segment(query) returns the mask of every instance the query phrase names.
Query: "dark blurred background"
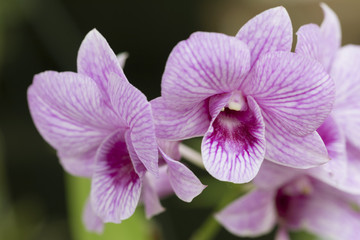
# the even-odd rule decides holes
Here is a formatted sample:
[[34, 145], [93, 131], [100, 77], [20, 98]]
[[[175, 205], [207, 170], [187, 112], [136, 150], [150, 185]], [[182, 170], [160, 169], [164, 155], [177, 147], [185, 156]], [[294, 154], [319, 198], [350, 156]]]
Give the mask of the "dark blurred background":
[[[293, 22], [294, 32], [302, 25], [310, 22], [321, 23], [323, 16], [318, 0], [290, 0], [286, 1], [258, 0], [125, 0], [0, 0], [0, 186], [0, 239], [74, 239], [70, 225], [67, 204], [66, 176], [57, 159], [55, 153], [43, 140], [36, 130], [29, 115], [26, 98], [27, 87], [32, 83], [33, 75], [46, 70], [67, 71], [76, 71], [76, 57], [81, 41], [89, 30], [96, 28], [105, 36], [115, 53], [126, 51], [130, 54], [124, 70], [130, 82], [146, 94], [149, 100], [159, 96], [161, 77], [168, 54], [177, 42], [187, 38], [193, 31], [213, 31], [234, 35], [245, 22], [257, 14], [269, 8], [282, 5], [287, 9]], [[193, 232], [204, 223], [214, 209], [211, 203], [190, 205], [184, 204], [172, 197], [163, 202], [169, 210], [152, 221], [158, 227], [157, 239], [189, 239]], [[325, 1], [339, 16], [343, 32], [343, 44], [360, 44], [359, 14], [360, 1], [356, 0]], [[208, 191], [219, 191], [210, 187], [211, 178], [196, 167], [190, 166], [205, 178], [204, 183], [209, 185]], [[220, 229], [216, 239], [236, 239], [224, 230]], [[228, 191], [232, 191], [233, 186], [227, 185]]]

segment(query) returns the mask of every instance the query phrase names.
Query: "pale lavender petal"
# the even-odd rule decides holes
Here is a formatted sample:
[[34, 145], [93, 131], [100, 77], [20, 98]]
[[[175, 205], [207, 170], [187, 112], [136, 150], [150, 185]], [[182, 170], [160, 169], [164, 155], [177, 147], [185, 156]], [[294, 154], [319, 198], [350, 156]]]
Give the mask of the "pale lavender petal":
[[188, 109], [209, 97], [215, 94], [232, 91], [240, 86], [243, 75], [248, 73], [250, 60], [250, 54], [247, 46], [239, 40], [233, 37], [218, 33], [195, 32], [188, 39], [175, 46], [168, 59], [162, 79], [162, 97], [167, 101], [167, 105], [177, 109], [181, 107]]
[[335, 186], [345, 192], [346, 192], [359, 195], [360, 193], [360, 150], [356, 147], [349, 143], [346, 144], [347, 158], [347, 162], [348, 166], [347, 170], [347, 175], [345, 181], [339, 186]]
[[95, 165], [95, 157], [98, 147], [95, 148], [90, 150], [89, 151], [82, 154], [76, 155], [71, 154], [69, 155], [68, 156], [66, 152], [58, 152], [57, 154], [61, 164], [65, 170], [71, 174], [76, 176], [87, 177], [91, 177], [93, 173]]
[[277, 231], [276, 230], [275, 240], [291, 240], [288, 232], [285, 227], [279, 227]]
[[101, 218], [103, 222], [108, 222], [119, 223], [123, 220], [129, 218], [134, 212], [139, 201], [142, 184], [141, 180], [135, 171], [127, 149], [123, 134], [122, 132], [115, 132], [102, 144], [97, 153], [96, 160], [96, 167], [93, 175], [91, 189], [91, 202], [94, 212]]
[[165, 210], [161, 204], [159, 198], [159, 197], [152, 184], [153, 184], [146, 176], [143, 183], [142, 194], [142, 199], [144, 203], [146, 216], [148, 218], [150, 218], [164, 211]]
[[331, 76], [334, 78], [336, 86], [336, 98], [334, 110], [334, 117], [344, 131], [347, 138], [351, 143], [360, 148], [360, 72], [360, 46], [348, 45], [339, 50], [334, 61], [331, 71]]
[[184, 165], [178, 161], [172, 159], [168, 156], [160, 149], [159, 149], [162, 156], [166, 162], [168, 167], [169, 181], [176, 195], [182, 200], [186, 202], [190, 202], [197, 196], [202, 192], [205, 187], [190, 169], [189, 169]]
[[318, 133], [314, 132], [308, 135], [303, 137], [297, 136], [290, 134], [286, 131], [282, 130], [279, 126], [274, 127], [274, 123], [271, 122], [270, 118], [265, 118], [263, 119], [267, 119], [266, 126], [266, 159], [279, 164], [295, 168], [302, 168], [302, 169], [314, 167], [326, 163], [329, 159], [326, 147], [323, 141]]
[[331, 111], [335, 98], [335, 88], [334, 83], [330, 77], [324, 70], [322, 65], [315, 60], [294, 53], [279, 52], [268, 54], [260, 58], [255, 67], [255, 73], [244, 91], [245, 95], [252, 95], [260, 107], [273, 122], [285, 129], [290, 133], [300, 136], [304, 136], [316, 130], [324, 121]]
[[300, 210], [297, 213], [297, 218], [300, 220], [302, 228], [314, 233], [327, 239], [358, 239], [358, 229], [360, 229], [360, 212], [353, 208], [352, 205], [351, 199], [347, 199], [343, 192], [333, 189], [325, 184], [318, 183], [314, 184], [313, 194], [306, 198], [300, 199], [303, 203], [300, 205], [295, 202], [293, 203], [293, 207]]
[[210, 124], [210, 119], [208, 111], [208, 101], [203, 101], [198, 104], [192, 108], [188, 110], [175, 110], [166, 106], [165, 100], [161, 97], [151, 100], [151, 104], [154, 117], [156, 132], [157, 137], [170, 140], [180, 140], [204, 135]]
[[240, 198], [232, 203], [220, 212], [216, 214], [215, 218], [230, 232], [235, 235], [240, 236], [245, 236], [254, 237], [265, 234], [271, 231], [275, 225], [276, 221], [276, 212], [274, 199], [275, 197], [275, 191], [253, 190], [253, 191]]
[[61, 73], [49, 71], [35, 75], [33, 83], [28, 90], [28, 103], [33, 120], [40, 133], [49, 144], [61, 153], [65, 152], [68, 156], [72, 155], [76, 156], [81, 155], [99, 146], [105, 137], [106, 137], [113, 131], [114, 127], [119, 127], [120, 125], [116, 123], [116, 115], [112, 113], [94, 81], [86, 76], [70, 72], [65, 72]]
[[339, 20], [337, 16], [333, 10], [328, 7], [325, 3], [321, 3], [320, 5], [323, 10], [324, 14], [324, 19], [321, 25], [320, 30], [321, 42], [319, 42], [321, 49], [320, 62], [324, 65], [325, 69], [330, 70], [332, 65], [333, 60], [337, 51], [341, 45], [341, 28]]
[[[208, 131], [205, 135], [202, 142], [202, 154], [205, 168], [211, 175], [220, 180], [224, 181], [228, 181], [236, 183], [243, 183], [251, 181], [257, 173], [264, 158], [265, 150], [265, 127], [259, 106], [251, 97], [247, 98], [248, 109], [245, 111], [232, 111], [227, 108], [219, 113], [217, 110], [218, 116], [214, 115], [212, 123]], [[218, 100], [218, 106], [222, 107], [224, 103]], [[212, 103], [213, 108], [220, 108], [215, 106], [215, 102]]]
[[275, 190], [279, 188], [283, 185], [300, 175], [304, 174], [303, 173], [297, 169], [284, 166], [277, 164], [274, 163], [265, 159], [265, 160], [262, 164], [258, 174], [257, 175], [254, 179], [253, 182], [258, 188], [266, 190]]
[[307, 56], [317, 60], [320, 60], [320, 55], [322, 43], [320, 41], [320, 28], [318, 25], [314, 24], [306, 24], [308, 25], [301, 26], [297, 32], [296, 34], [297, 36], [297, 41], [296, 48], [295, 52], [304, 56]]
[[247, 44], [250, 49], [251, 53], [251, 66], [253, 66], [260, 57], [262, 55], [270, 52], [281, 51], [290, 51], [292, 46], [292, 26], [290, 18], [285, 8], [281, 7], [277, 7], [265, 11], [248, 21], [239, 31], [235, 37], [239, 39]]
[[145, 175], [146, 171], [146, 169], [144, 165], [140, 159], [139, 158], [134, 148], [131, 138], [131, 133], [129, 129], [124, 133], [124, 135], [127, 148], [128, 152], [128, 153], [131, 159], [131, 161], [138, 176], [142, 177]]
[[126, 52], [122, 52], [121, 54], [120, 52], [117, 56], [117, 58], [119, 62], [121, 68], [123, 69], [125, 65], [126, 61], [129, 56], [130, 55]]
[[101, 219], [101, 218], [98, 217], [93, 210], [89, 199], [88, 199], [85, 206], [83, 213], [83, 222], [85, 226], [88, 231], [95, 232], [99, 234], [103, 233], [104, 225], [104, 224]]
[[129, 83], [121, 80], [119, 76], [115, 74], [111, 74], [109, 81], [108, 92], [115, 111], [118, 115], [129, 128], [132, 145], [137, 155], [148, 171], [157, 174], [158, 168], [158, 153], [155, 132], [155, 127], [153, 121], [153, 117], [150, 103], [146, 99], [145, 95]]
[[158, 196], [161, 198], [166, 197], [175, 193], [170, 183], [169, 178], [168, 171], [168, 167], [166, 164], [160, 167], [159, 168], [159, 176], [155, 176], [152, 174], [147, 173], [146, 176], [147, 180], [151, 183]]
[[102, 93], [106, 96], [106, 91], [110, 73], [114, 73], [120, 76], [122, 81], [127, 81], [127, 80], [122, 70], [120, 63], [104, 37], [95, 29], [94, 29], [87, 34], [80, 47], [78, 54], [77, 63], [78, 73], [80, 73], [88, 76], [95, 81]]
[[171, 158], [176, 160], [180, 160], [181, 159], [181, 155], [179, 150], [179, 146], [180, 142], [178, 141], [168, 141], [163, 139], [159, 139], [158, 137], [157, 141], [160, 148], [163, 152]]
[[309, 174], [314, 177], [329, 184], [336, 186], [343, 182], [347, 176], [347, 158], [345, 144], [345, 138], [338, 125], [330, 115], [317, 131], [321, 137], [325, 144], [330, 158], [330, 161], [325, 164], [315, 168], [309, 169]]

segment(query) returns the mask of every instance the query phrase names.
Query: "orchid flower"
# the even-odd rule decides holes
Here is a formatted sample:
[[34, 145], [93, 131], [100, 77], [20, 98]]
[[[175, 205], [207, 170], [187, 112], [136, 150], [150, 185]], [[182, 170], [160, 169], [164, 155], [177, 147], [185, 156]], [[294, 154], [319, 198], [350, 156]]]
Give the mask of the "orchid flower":
[[[341, 32], [340, 23], [336, 15], [326, 4], [322, 3], [321, 6], [324, 13], [324, 19], [321, 26], [314, 24], [308, 24], [301, 27], [297, 32], [298, 40], [296, 47], [296, 53], [318, 60], [323, 65], [335, 82], [336, 91], [336, 95], [334, 107], [329, 120], [331, 126], [322, 126], [318, 131], [325, 141], [332, 141], [331, 147], [327, 146], [331, 161], [319, 168], [314, 169], [314, 176], [326, 182], [343, 190], [354, 193], [360, 193], [360, 155], [353, 154], [360, 146], [360, 95], [358, 94], [360, 90], [360, 46], [348, 45], [340, 48], [341, 42]], [[345, 148], [350, 149], [347, 157]], [[326, 172], [331, 175], [327, 177]], [[339, 139], [336, 143], [335, 138]], [[321, 129], [325, 127], [325, 131]]]
[[[119, 223], [133, 214], [142, 194], [148, 217], [163, 211], [156, 193], [149, 181], [150, 176], [159, 177], [159, 164], [166, 166], [166, 174], [173, 190], [180, 199], [189, 202], [205, 188], [192, 172], [178, 161], [167, 155], [174, 150], [165, 149], [167, 144], [156, 138], [152, 112], [150, 104], [142, 93], [128, 82], [121, 67], [127, 57], [122, 55], [117, 58], [105, 39], [98, 31], [92, 30], [85, 38], [80, 47], [77, 60], [78, 73], [46, 71], [35, 76], [32, 84], [28, 90], [28, 99], [31, 115], [38, 130], [47, 142], [55, 149], [65, 170], [74, 175], [88, 177], [92, 180], [89, 204], [86, 208], [85, 215], [85, 223], [90, 230], [102, 231], [102, 222], [110, 222]], [[162, 162], [158, 162], [159, 156], [159, 151]]]
[[358, 238], [358, 231], [360, 228], [360, 196], [345, 193], [324, 183], [290, 168], [273, 164], [269, 162], [265, 162], [255, 180], [257, 186], [254, 190], [242, 197], [236, 200], [216, 215], [216, 219], [229, 231], [238, 236], [259, 236], [270, 232], [277, 223], [279, 225], [275, 240], [289, 240], [288, 232], [292, 231], [305, 230], [327, 239], [335, 239], [350, 240]]
[[201, 148], [205, 169], [218, 180], [242, 183], [248, 182], [255, 177], [265, 157], [269, 160], [283, 165], [298, 168], [309, 168], [328, 162], [328, 155], [324, 144], [316, 130], [323, 122], [331, 111], [335, 95], [333, 82], [322, 66], [315, 60], [290, 52], [292, 44], [292, 24], [286, 11], [282, 6], [265, 11], [253, 18], [241, 28], [235, 37], [217, 33], [197, 32], [192, 34], [190, 38], [177, 44], [168, 58], [162, 80], [162, 96], [151, 101], [158, 137], [170, 140], [180, 140], [204, 135]]

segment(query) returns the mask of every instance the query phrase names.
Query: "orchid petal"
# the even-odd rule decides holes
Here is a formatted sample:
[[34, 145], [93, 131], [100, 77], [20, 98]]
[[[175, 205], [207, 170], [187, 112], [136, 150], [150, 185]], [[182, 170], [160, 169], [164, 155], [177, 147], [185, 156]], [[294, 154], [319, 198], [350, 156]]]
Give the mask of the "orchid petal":
[[246, 43], [250, 49], [251, 55], [251, 67], [253, 67], [257, 61], [262, 55], [270, 52], [281, 51], [290, 51], [292, 44], [292, 26], [290, 18], [285, 8], [281, 7], [276, 7], [263, 12], [250, 20], [240, 29], [236, 36], [240, 40]]
[[144, 203], [146, 216], [148, 219], [164, 211], [165, 210], [161, 204], [158, 196], [153, 186], [151, 180], [150, 182], [146, 175], [145, 180], [143, 185], [142, 194], [142, 198]]
[[328, 7], [325, 3], [321, 3], [320, 5], [324, 13], [324, 19], [320, 27], [321, 35], [321, 40], [320, 44], [321, 48], [320, 62], [324, 65], [325, 69], [329, 70], [331, 68], [333, 60], [337, 51], [341, 45], [341, 28], [339, 20], [337, 16], [333, 10]]
[[83, 222], [85, 226], [88, 231], [95, 232], [99, 234], [103, 233], [104, 228], [104, 224], [101, 219], [101, 218], [98, 217], [93, 210], [89, 199], [88, 199], [85, 206], [83, 213]]
[[360, 150], [356, 147], [349, 143], [346, 144], [347, 158], [347, 162], [348, 166], [347, 170], [347, 176], [345, 180], [342, 184], [335, 186], [337, 188], [343, 191], [350, 193], [359, 195], [360, 193], [360, 187], [359, 189], [360, 183]]
[[157, 137], [170, 140], [181, 140], [204, 135], [210, 124], [210, 120], [208, 110], [208, 103], [205, 101], [200, 102], [200, 103], [189, 110], [181, 110], [177, 111], [170, 108], [166, 106], [165, 100], [161, 96], [151, 101], [152, 110], [153, 112], [156, 129], [156, 133]]
[[146, 174], [147, 182], [148, 180], [151, 184], [151, 185], [156, 192], [157, 195], [161, 198], [166, 197], [173, 194], [175, 192], [174, 191], [170, 183], [168, 173], [168, 167], [166, 164], [160, 167], [159, 168], [159, 176], [155, 176], [151, 174]]
[[348, 140], [354, 145], [360, 148], [360, 94], [359, 96], [360, 88], [360, 71], [359, 67], [360, 63], [360, 46], [348, 45], [339, 50], [334, 61], [333, 66], [331, 70], [331, 74], [335, 81], [336, 87], [336, 100], [334, 110], [334, 116], [339, 124], [343, 129]]
[[93, 79], [96, 83], [101, 91], [106, 95], [107, 84], [108, 80], [108, 74], [113, 73], [118, 74], [121, 78], [122, 81], [127, 81], [119, 62], [115, 54], [109, 45], [104, 37], [95, 29], [94, 29], [88, 33], [84, 39], [80, 47], [78, 54], [77, 63], [78, 73], [86, 75]]
[[100, 145], [104, 138], [112, 132], [113, 127], [117, 125], [115, 121], [116, 117], [108, 107], [99, 90], [95, 83], [88, 77], [78, 74], [70, 72], [59, 73], [51, 71], [48, 71], [35, 75], [33, 83], [28, 90], [28, 101], [31, 115], [36, 126], [40, 133], [50, 145], [60, 152], [72, 157], [82, 155]]
[[138, 175], [138, 176], [142, 177], [145, 175], [146, 171], [146, 169], [144, 165], [140, 159], [139, 158], [134, 148], [131, 138], [131, 134], [130, 130], [127, 130], [124, 134], [126, 144], [129, 156], [130, 156], [132, 164], [133, 164], [135, 171]]
[[114, 74], [110, 75], [108, 90], [111, 102], [117, 114], [130, 129], [130, 136], [133, 147], [138, 157], [144, 165], [146, 169], [156, 175], [158, 171], [158, 153], [156, 139], [151, 107], [144, 94], [129, 83], [121, 80], [118, 75]]
[[165, 154], [171, 158], [176, 160], [180, 160], [181, 159], [181, 155], [179, 150], [179, 146], [180, 142], [178, 141], [168, 141], [163, 139], [159, 139], [158, 137], [157, 142], [159, 147]]
[[305, 56], [311, 57], [317, 60], [323, 64], [324, 68], [328, 71], [330, 70], [336, 53], [339, 48], [341, 44], [341, 30], [339, 21], [335, 13], [325, 4], [321, 3], [322, 8], [324, 13], [324, 18], [323, 22], [320, 27], [314, 24], [308, 24], [301, 27], [297, 32], [298, 40], [296, 48], [296, 52]]
[[[248, 182], [254, 178], [257, 173], [264, 158], [265, 150], [265, 139], [264, 137], [265, 127], [260, 110], [256, 102], [250, 97], [247, 98], [249, 108], [245, 111], [236, 112], [226, 108], [225, 111], [214, 115], [212, 123], [204, 137], [202, 143], [202, 154], [205, 167], [210, 174], [216, 178], [223, 181], [228, 181], [236, 183], [243, 183]], [[217, 106], [223, 107], [224, 102], [218, 100]], [[219, 109], [214, 103], [212, 105], [214, 109]]]
[[266, 124], [266, 159], [279, 164], [295, 168], [302, 168], [302, 169], [314, 167], [326, 163], [329, 159], [326, 147], [323, 141], [318, 133], [314, 132], [308, 135], [303, 137], [297, 136], [290, 134], [282, 129], [278, 126], [271, 122], [270, 118], [264, 116], [264, 119], [267, 119]]
[[87, 177], [91, 177], [93, 173], [95, 165], [95, 157], [97, 149], [97, 147], [95, 148], [90, 150], [82, 154], [76, 155], [72, 155], [74, 154], [67, 155], [66, 152], [58, 152], [57, 154], [60, 160], [60, 162], [64, 169], [69, 173], [75, 176]]
[[255, 67], [255, 73], [250, 83], [247, 83], [246, 89], [244, 90], [245, 94], [253, 96], [260, 107], [266, 114], [269, 117], [280, 126], [284, 128], [290, 133], [300, 136], [304, 136], [316, 130], [323, 122], [329, 114], [332, 108], [335, 97], [335, 90], [334, 83], [330, 77], [324, 70], [322, 66], [317, 61], [292, 53], [278, 52], [268, 54], [262, 57], [257, 63]]
[[123, 220], [129, 218], [134, 212], [139, 201], [142, 184], [141, 180], [134, 170], [133, 165], [128, 152], [124, 137], [122, 132], [116, 132], [109, 136], [100, 147], [97, 153], [96, 160], [96, 167], [93, 175], [91, 187], [91, 201], [94, 212], [101, 218], [103, 222], [108, 222], [119, 223]]
[[347, 176], [347, 158], [345, 144], [345, 139], [339, 127], [331, 116], [329, 116], [317, 131], [320, 135], [326, 146], [329, 156], [331, 160], [325, 164], [315, 168], [309, 169], [309, 174], [314, 177], [331, 185], [336, 186], [343, 182]]
[[297, 169], [288, 167], [277, 164], [274, 163], [265, 159], [265, 160], [262, 164], [258, 174], [257, 175], [254, 179], [253, 182], [258, 188], [266, 190], [273, 190], [275, 191], [283, 185], [300, 175], [303, 174]]
[[295, 202], [293, 203], [293, 207], [298, 209], [296, 218], [297, 217], [301, 223], [301, 227], [320, 236], [324, 237], [327, 239], [356, 239], [358, 236], [358, 229], [360, 229], [360, 213], [351, 207], [351, 199], [347, 199], [343, 192], [339, 191], [319, 182], [313, 185], [314, 189], [312, 194], [307, 198], [297, 199], [303, 203]]
[[242, 76], [247, 73], [249, 69], [250, 55], [248, 48], [244, 43], [233, 37], [218, 33], [195, 32], [191, 35], [189, 39], [181, 42], [173, 49], [168, 59], [163, 76], [162, 83], [162, 95], [167, 102], [167, 105], [178, 109], [181, 107], [187, 110], [209, 97], [215, 94], [231, 91], [239, 87], [241, 83]]
[[240, 198], [229, 205], [224, 209], [220, 212], [215, 215], [215, 218], [230, 232], [235, 235], [240, 236], [245, 236], [254, 237], [268, 233], [275, 226], [276, 220], [276, 212], [274, 199], [275, 197], [275, 192], [271, 191], [257, 190], [253, 190], [253, 191]]
[[202, 192], [205, 187], [190, 169], [189, 169], [184, 165], [178, 161], [172, 159], [168, 156], [159, 148], [161, 154], [168, 166], [168, 170], [169, 180], [172, 187], [176, 195], [182, 200], [186, 202], [192, 202], [193, 198], [197, 196]]
[[320, 28], [318, 25], [314, 24], [306, 24], [308, 25], [301, 26], [297, 32], [296, 34], [297, 36], [297, 41], [296, 48], [295, 52], [304, 56], [308, 56], [309, 57], [320, 61], [321, 44], [320, 39]]

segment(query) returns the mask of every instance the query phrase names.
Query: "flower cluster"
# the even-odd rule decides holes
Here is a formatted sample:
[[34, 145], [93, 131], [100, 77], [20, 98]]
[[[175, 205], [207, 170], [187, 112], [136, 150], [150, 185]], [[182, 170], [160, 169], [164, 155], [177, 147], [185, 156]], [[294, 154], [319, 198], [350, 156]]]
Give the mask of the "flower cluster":
[[161, 96], [149, 102], [141, 92], [129, 83], [122, 70], [126, 58], [124, 54], [116, 56], [100, 33], [94, 29], [85, 37], [78, 54], [78, 73], [48, 71], [36, 75], [28, 91], [28, 100], [31, 114], [37, 128], [46, 141], [56, 150], [61, 163], [65, 170], [74, 175], [91, 178], [92, 183], [90, 197], [84, 213], [84, 222], [89, 230], [101, 232], [104, 222], [119, 223], [133, 214], [139, 202], [144, 203], [146, 215], [150, 217], [164, 210], [159, 200], [162, 195], [174, 192], [181, 200], [189, 202], [205, 188], [189, 168], [180, 162], [179, 141], [199, 136], [203, 137], [201, 150], [204, 167], [215, 179], [236, 183], [253, 182], [256, 188], [215, 215], [216, 219], [227, 229], [237, 236], [257, 236], [270, 232], [278, 224], [277, 239], [289, 239], [288, 231], [303, 229], [327, 238], [344, 239], [355, 239], [360, 228], [360, 172], [360, 94], [360, 47], [351, 45], [342, 47], [340, 25], [336, 15], [327, 5], [321, 4], [326, 17], [320, 27], [311, 23], [298, 29], [296, 51], [291, 53], [293, 31], [290, 18], [283, 7], [272, 8], [250, 19], [234, 37], [218, 33], [197, 32], [175, 46], [167, 60], [161, 86]]

